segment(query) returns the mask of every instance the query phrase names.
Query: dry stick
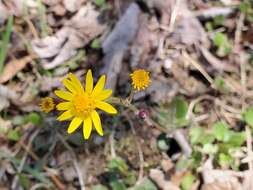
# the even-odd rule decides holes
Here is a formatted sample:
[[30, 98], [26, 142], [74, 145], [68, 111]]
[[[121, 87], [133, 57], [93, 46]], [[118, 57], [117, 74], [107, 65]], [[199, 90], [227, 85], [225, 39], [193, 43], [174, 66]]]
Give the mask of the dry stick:
[[83, 175], [80, 169], [79, 165], [77, 161], [77, 158], [73, 150], [68, 144], [65, 140], [61, 135], [62, 134], [57, 133], [57, 135], [62, 143], [68, 150], [70, 152], [71, 156], [73, 159], [73, 163], [78, 176], [79, 181], [81, 189], [81, 190], [85, 190], [85, 184], [83, 179]]
[[[245, 95], [247, 94], [247, 88], [246, 84], [247, 78], [246, 72], [245, 57], [243, 54], [239, 54], [239, 56], [241, 75], [242, 94], [242, 111], [244, 111], [246, 107]], [[235, 44], [236, 50], [239, 50], [240, 43], [241, 41], [241, 37], [244, 19], [245, 19], [245, 15], [242, 13], [241, 13], [239, 18], [235, 34]], [[248, 157], [252, 156], [252, 136], [250, 128], [246, 124], [246, 128], [247, 144], [247, 151]], [[248, 162], [250, 172], [251, 171], [253, 170], [253, 163], [251, 159]]]
[[176, 19], [178, 15], [178, 13], [180, 6], [181, 0], [176, 0], [176, 1], [173, 11], [172, 11], [170, 19], [169, 32], [173, 32]]
[[131, 119], [127, 113], [124, 114], [127, 119], [129, 122], [132, 132], [134, 136], [135, 142], [137, 146], [139, 157], [140, 163], [140, 167], [138, 179], [136, 183], [136, 184], [140, 184], [143, 178], [144, 174], [144, 159], [143, 152], [141, 148], [141, 146], [137, 138], [137, 134], [135, 130], [134, 125]]
[[114, 146], [115, 142], [114, 140], [115, 130], [113, 129], [109, 137], [110, 141], [110, 145], [111, 157], [114, 158], [116, 157], [116, 152], [114, 147], [116, 146]]
[[193, 65], [206, 79], [211, 85], [212, 88], [213, 86], [213, 84], [214, 82], [210, 75], [205, 71], [203, 67], [199, 64], [192, 58], [188, 54], [187, 52], [183, 51], [182, 54], [184, 58], [185, 56], [185, 59]]
[[192, 151], [192, 149], [184, 134], [183, 135], [183, 131], [180, 129], [181, 130], [176, 130], [173, 135], [173, 136], [181, 148], [183, 152], [187, 157], [191, 155]]

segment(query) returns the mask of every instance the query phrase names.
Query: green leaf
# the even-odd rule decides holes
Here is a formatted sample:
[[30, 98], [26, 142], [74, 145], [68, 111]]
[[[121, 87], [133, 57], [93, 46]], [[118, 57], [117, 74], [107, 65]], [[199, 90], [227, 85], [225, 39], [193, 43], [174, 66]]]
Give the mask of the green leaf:
[[246, 141], [246, 137], [245, 132], [239, 132], [229, 131], [229, 140], [226, 142], [233, 148], [239, 147]]
[[24, 116], [15, 116], [14, 118], [13, 116], [12, 123], [14, 125], [22, 125], [26, 123], [26, 117]]
[[213, 41], [213, 42], [218, 49], [216, 53], [218, 56], [222, 57], [226, 56], [232, 51], [232, 47], [226, 35], [220, 32], [219, 32], [214, 36]]
[[35, 125], [39, 125], [41, 122], [41, 117], [38, 113], [34, 112], [30, 113], [26, 118], [27, 122], [30, 122]]
[[174, 120], [175, 118], [175, 123], [176, 127], [182, 127], [188, 125], [189, 121], [186, 118], [187, 113], [188, 109], [188, 104], [186, 100], [182, 97], [177, 97], [173, 100], [172, 104], [175, 115], [173, 116], [175, 116]]
[[14, 141], [18, 141], [20, 138], [21, 137], [19, 133], [18, 129], [13, 129], [15, 130], [10, 130], [7, 135], [8, 139]]
[[218, 122], [213, 125], [212, 130], [213, 128], [213, 133], [216, 139], [220, 141], [225, 142], [227, 141], [229, 137], [228, 136], [228, 130], [229, 132], [228, 126], [225, 122], [221, 121], [222, 122]]
[[203, 144], [201, 145], [207, 144], [211, 144], [215, 139], [214, 135], [212, 134], [207, 133], [203, 128], [199, 127], [194, 127], [190, 129], [190, 134], [189, 132], [190, 138], [190, 140], [193, 145], [196, 144]]
[[227, 93], [229, 90], [229, 88], [227, 87], [224, 79], [220, 77], [216, 77], [214, 81], [215, 86], [217, 89], [218, 90], [223, 93]]
[[225, 18], [223, 15], [221, 15], [214, 17], [214, 21], [213, 19], [214, 25], [215, 27], [220, 26], [222, 26], [224, 24]]
[[253, 107], [249, 107], [242, 115], [244, 121], [253, 129]]
[[128, 170], [128, 166], [125, 161], [126, 160], [121, 159], [123, 158], [117, 157], [113, 159], [112, 159], [109, 164], [109, 168], [113, 170], [115, 170], [115, 169], [120, 171], [121, 173], [126, 174]]
[[99, 7], [100, 7], [104, 6], [106, 2], [104, 1], [106, 0], [95, 0], [95, 4]]
[[192, 186], [193, 185], [195, 180], [195, 176], [194, 176], [191, 174], [184, 176], [183, 181], [182, 179], [181, 186], [182, 190], [189, 190]]
[[127, 189], [130, 190], [158, 190], [158, 189], [154, 183], [150, 180], [146, 178], [147, 179], [143, 180], [141, 184], [134, 187]]
[[227, 154], [222, 153], [220, 154], [219, 155], [219, 164], [224, 167], [227, 167], [232, 164], [233, 160], [233, 156], [232, 158], [231, 156]]
[[240, 2], [239, 8], [242, 13], [247, 14], [252, 12], [252, 10], [251, 5], [249, 1], [245, 1], [241, 3]]
[[29, 189], [31, 185], [31, 182], [29, 178], [24, 174], [19, 174], [18, 177], [19, 177], [19, 181], [21, 185], [24, 189]]
[[102, 185], [94, 185], [96, 186], [92, 186], [91, 190], [108, 190], [108, 188]]
[[200, 142], [201, 138], [204, 133], [204, 129], [200, 127], [192, 127], [190, 130], [190, 134], [189, 132], [191, 144], [196, 144]]
[[183, 157], [180, 157], [178, 161], [176, 163], [176, 170], [180, 170], [185, 169], [189, 167], [191, 163], [191, 160], [187, 158]]
[[129, 172], [125, 175], [127, 175], [123, 180], [126, 185], [134, 185], [135, 184], [137, 180], [136, 177], [135, 172], [131, 171], [132, 172]]
[[6, 29], [3, 34], [2, 39], [2, 43], [0, 49], [0, 73], [2, 72], [4, 63], [7, 56], [8, 51], [8, 47], [10, 40], [11, 33], [13, 24], [13, 16], [10, 16], [8, 19]]
[[123, 182], [118, 180], [114, 180], [110, 182], [110, 187], [111, 185], [112, 190], [126, 190], [127, 189]]
[[214, 154], [218, 152], [218, 146], [213, 144], [204, 144], [203, 148], [202, 149], [202, 153], [207, 154]]
[[96, 49], [100, 49], [101, 47], [100, 41], [98, 39], [94, 39], [91, 44], [91, 48]]

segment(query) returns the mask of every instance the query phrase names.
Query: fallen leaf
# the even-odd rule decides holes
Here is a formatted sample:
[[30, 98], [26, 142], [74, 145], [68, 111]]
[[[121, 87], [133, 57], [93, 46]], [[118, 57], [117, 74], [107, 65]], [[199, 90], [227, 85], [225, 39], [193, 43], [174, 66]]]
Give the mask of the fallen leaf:
[[8, 17], [8, 12], [7, 8], [3, 5], [2, 1], [0, 1], [0, 25], [3, 24]]
[[32, 56], [28, 55], [30, 56], [26, 56], [20, 59], [14, 60], [7, 63], [3, 71], [0, 75], [0, 83], [4, 83], [11, 79], [29, 63], [34, 59], [34, 56]]
[[[89, 43], [93, 39], [104, 31], [106, 27], [106, 25], [99, 22], [98, 19], [99, 13], [90, 3], [80, 8], [78, 12], [68, 21], [66, 23], [54, 36], [49, 36], [45, 38], [41, 39], [37, 39], [33, 40], [32, 45], [34, 51], [38, 56], [38, 57], [42, 59], [42, 66], [46, 69], [51, 69], [63, 63], [77, 53], [77, 49], [83, 47]], [[43, 58], [53, 58], [53, 60], [49, 61]]]
[[151, 169], [149, 175], [152, 180], [158, 185], [161, 190], [180, 190], [180, 188], [175, 185], [171, 182], [165, 179], [164, 173], [161, 170], [157, 169]]
[[71, 12], [74, 12], [78, 10], [82, 4], [83, 3], [87, 0], [63, 0], [63, 3], [66, 9]]

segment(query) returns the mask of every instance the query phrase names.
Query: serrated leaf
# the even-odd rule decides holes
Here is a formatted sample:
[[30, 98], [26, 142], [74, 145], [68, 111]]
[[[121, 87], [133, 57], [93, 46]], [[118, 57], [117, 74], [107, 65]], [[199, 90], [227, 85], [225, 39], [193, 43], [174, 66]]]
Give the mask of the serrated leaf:
[[227, 141], [229, 137], [228, 136], [229, 129], [227, 124], [225, 122], [221, 121], [222, 122], [218, 122], [213, 125], [212, 130], [214, 135], [217, 140], [225, 142]]
[[204, 144], [202, 149], [202, 153], [207, 154], [214, 154], [218, 152], [218, 146], [213, 144]]
[[246, 137], [245, 132], [238, 132], [230, 131], [229, 134], [230, 137], [228, 141], [227, 142], [230, 146], [234, 148], [239, 147], [246, 141]]
[[190, 134], [189, 132], [191, 144], [196, 144], [200, 142], [201, 137], [204, 133], [204, 129], [200, 127], [194, 127], [190, 129]]

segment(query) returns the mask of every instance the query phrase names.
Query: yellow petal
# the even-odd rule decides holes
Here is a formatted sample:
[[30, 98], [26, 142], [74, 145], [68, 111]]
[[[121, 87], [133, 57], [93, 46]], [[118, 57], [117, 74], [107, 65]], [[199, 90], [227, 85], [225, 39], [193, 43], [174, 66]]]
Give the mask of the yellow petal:
[[97, 95], [96, 98], [96, 99], [101, 101], [106, 99], [110, 97], [112, 93], [112, 90], [108, 89], [107, 89], [105, 90], [104, 90]]
[[100, 101], [96, 103], [96, 107], [108, 113], [112, 114], [116, 114], [117, 112], [117, 110], [111, 105], [105, 102], [101, 101]]
[[105, 83], [105, 75], [102, 75], [99, 79], [92, 93], [92, 95], [96, 96], [97, 94], [98, 96], [98, 92], [99, 93], [103, 90]]
[[76, 91], [71, 81], [66, 78], [64, 80], [63, 78], [63, 83], [66, 88], [67, 89], [71, 92], [73, 93], [77, 92]]
[[87, 74], [86, 77], [86, 91], [89, 93], [91, 93], [93, 89], [93, 79], [91, 70], [89, 69]]
[[56, 95], [57, 96], [60, 98], [62, 98], [62, 99], [71, 101], [73, 98], [73, 94], [72, 94], [69, 92], [61, 90], [55, 90], [54, 92]]
[[96, 130], [100, 136], [103, 136], [103, 130], [101, 125], [101, 121], [99, 115], [96, 111], [93, 111], [91, 115], [92, 119], [93, 122]]
[[69, 78], [70, 78], [73, 85], [77, 91], [85, 92], [84, 91], [83, 87], [80, 81], [74, 74], [70, 73], [69, 74]]
[[84, 120], [83, 127], [83, 133], [84, 139], [88, 139], [90, 136], [92, 129], [92, 121], [90, 117], [86, 117]]
[[70, 109], [72, 104], [69, 102], [64, 102], [60, 103], [56, 106], [57, 110], [62, 111], [62, 110], [66, 110]]
[[63, 121], [71, 118], [72, 116], [73, 118], [73, 114], [71, 110], [67, 110], [69, 111], [66, 111], [60, 115], [57, 119], [59, 121]]
[[69, 134], [72, 133], [79, 127], [83, 120], [81, 118], [77, 117], [75, 117], [71, 122], [69, 126], [67, 131]]

